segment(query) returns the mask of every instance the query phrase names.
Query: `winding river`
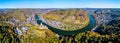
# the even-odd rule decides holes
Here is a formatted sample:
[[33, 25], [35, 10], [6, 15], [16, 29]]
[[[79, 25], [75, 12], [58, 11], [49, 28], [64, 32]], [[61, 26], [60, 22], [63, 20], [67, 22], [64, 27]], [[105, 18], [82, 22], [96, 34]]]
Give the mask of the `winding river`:
[[93, 28], [94, 28], [96, 24], [95, 21], [95, 20], [91, 13], [87, 14], [89, 15], [89, 20], [90, 20], [88, 25], [82, 29], [71, 31], [66, 31], [58, 29], [55, 28], [43, 22], [42, 21], [37, 14], [36, 16], [35, 14], [35, 18], [38, 24], [42, 24], [41, 23], [47, 26], [51, 31], [56, 33], [60, 35], [72, 35], [82, 32], [89, 31]]

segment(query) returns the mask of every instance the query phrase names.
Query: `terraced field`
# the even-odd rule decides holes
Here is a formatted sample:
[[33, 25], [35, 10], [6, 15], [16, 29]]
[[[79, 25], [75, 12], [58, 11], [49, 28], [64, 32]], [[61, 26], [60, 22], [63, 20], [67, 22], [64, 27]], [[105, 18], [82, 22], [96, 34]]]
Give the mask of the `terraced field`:
[[56, 10], [49, 12], [45, 14], [40, 14], [40, 17], [42, 21], [54, 27], [62, 30], [71, 31], [79, 29], [81, 29], [87, 26], [89, 22], [88, 14], [87, 11], [83, 10], [69, 9], [65, 10]]

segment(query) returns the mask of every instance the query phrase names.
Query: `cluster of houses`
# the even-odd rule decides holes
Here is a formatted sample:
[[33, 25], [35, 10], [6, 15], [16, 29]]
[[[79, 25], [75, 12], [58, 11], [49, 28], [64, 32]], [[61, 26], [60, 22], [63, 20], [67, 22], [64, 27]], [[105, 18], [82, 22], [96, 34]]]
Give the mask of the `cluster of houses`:
[[[30, 28], [24, 25], [27, 23], [30, 23], [31, 26], [35, 24], [36, 24], [36, 22], [34, 18], [34, 15], [31, 15], [31, 16], [27, 18], [24, 22], [21, 22], [15, 18], [11, 18], [6, 22], [11, 24], [17, 27], [14, 28], [14, 32], [19, 35], [21, 35], [19, 36], [23, 35], [23, 33], [24, 33]], [[47, 27], [41, 23], [39, 26], [39, 29], [47, 29]]]
[[114, 19], [111, 17], [110, 10], [97, 10], [93, 12], [95, 12], [94, 16], [95, 14], [95, 18], [98, 23], [98, 24], [107, 23], [112, 20]]

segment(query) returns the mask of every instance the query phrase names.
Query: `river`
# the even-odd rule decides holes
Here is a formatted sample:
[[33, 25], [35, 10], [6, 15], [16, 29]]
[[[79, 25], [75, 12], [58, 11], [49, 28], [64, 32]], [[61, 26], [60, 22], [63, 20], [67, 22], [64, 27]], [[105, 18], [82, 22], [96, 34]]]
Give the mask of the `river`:
[[38, 15], [35, 15], [35, 18], [38, 24], [41, 24], [42, 23], [42, 24], [47, 26], [49, 30], [50, 29], [53, 33], [54, 32], [60, 35], [72, 35], [83, 32], [90, 31], [91, 31], [91, 29], [95, 27], [96, 23], [95, 24], [95, 20], [91, 13], [87, 14], [89, 15], [89, 24], [85, 27], [82, 29], [80, 29], [72, 31], [66, 31], [58, 29], [55, 28], [43, 22], [42, 21], [42, 19], [41, 21]]

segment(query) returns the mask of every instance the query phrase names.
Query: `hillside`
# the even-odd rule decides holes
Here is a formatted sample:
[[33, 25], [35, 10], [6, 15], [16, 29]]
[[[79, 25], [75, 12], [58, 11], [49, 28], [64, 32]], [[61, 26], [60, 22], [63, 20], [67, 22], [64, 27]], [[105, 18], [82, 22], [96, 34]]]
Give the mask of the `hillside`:
[[62, 30], [70, 31], [74, 30], [81, 29], [88, 25], [89, 21], [88, 15], [87, 11], [83, 10], [72, 9], [68, 9], [66, 10], [56, 10], [49, 12], [45, 14], [41, 14], [40, 16], [43, 21], [44, 22], [52, 26]]

